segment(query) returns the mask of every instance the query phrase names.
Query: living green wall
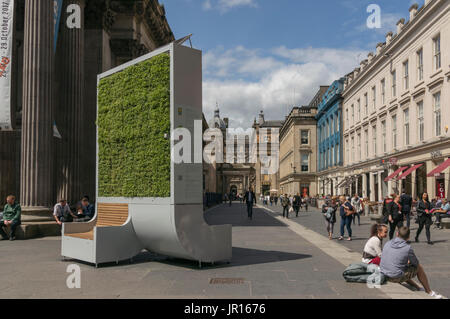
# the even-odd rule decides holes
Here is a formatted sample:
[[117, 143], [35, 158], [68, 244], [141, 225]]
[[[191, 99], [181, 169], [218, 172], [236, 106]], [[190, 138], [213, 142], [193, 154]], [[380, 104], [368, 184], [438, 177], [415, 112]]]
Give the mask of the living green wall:
[[164, 137], [167, 133], [170, 137], [170, 55], [162, 54], [140, 63], [100, 80], [98, 90], [98, 144], [99, 148], [98, 161], [98, 196], [103, 197], [122, 197], [133, 198], [154, 197], [159, 198], [170, 197], [170, 140]]

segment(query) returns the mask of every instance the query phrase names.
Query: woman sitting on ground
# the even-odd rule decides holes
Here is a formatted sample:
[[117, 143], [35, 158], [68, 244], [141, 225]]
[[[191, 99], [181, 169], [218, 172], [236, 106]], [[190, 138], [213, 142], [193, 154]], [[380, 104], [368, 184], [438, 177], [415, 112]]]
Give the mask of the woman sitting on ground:
[[363, 263], [370, 264], [380, 265], [382, 252], [382, 245], [383, 239], [387, 237], [388, 229], [386, 225], [380, 224], [374, 224], [371, 228], [371, 236], [364, 248], [363, 255], [363, 260], [362, 258]]

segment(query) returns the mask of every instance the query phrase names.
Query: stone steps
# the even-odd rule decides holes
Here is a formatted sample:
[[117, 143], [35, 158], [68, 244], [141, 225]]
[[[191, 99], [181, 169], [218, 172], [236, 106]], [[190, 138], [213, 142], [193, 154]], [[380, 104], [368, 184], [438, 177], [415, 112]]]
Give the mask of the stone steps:
[[[26, 222], [22, 221], [22, 224], [17, 228], [16, 233], [16, 239], [20, 240], [31, 239], [40, 237], [61, 236], [61, 228], [54, 220], [53, 222], [49, 221]], [[9, 233], [9, 230], [6, 232]]]

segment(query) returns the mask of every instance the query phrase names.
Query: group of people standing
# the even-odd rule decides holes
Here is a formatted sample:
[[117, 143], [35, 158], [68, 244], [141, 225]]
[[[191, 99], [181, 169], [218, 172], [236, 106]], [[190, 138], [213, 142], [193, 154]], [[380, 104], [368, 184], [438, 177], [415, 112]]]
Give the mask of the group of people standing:
[[419, 242], [419, 238], [424, 228], [425, 230], [428, 245], [433, 245], [431, 238], [431, 226], [433, 223], [432, 215], [436, 216], [436, 224], [437, 228], [442, 228], [441, 223], [441, 219], [445, 217], [450, 217], [450, 205], [446, 199], [438, 200], [434, 202], [430, 202], [428, 194], [424, 193], [420, 199], [415, 204], [411, 196], [403, 192], [402, 195], [394, 194], [384, 200], [383, 205], [383, 222], [390, 225], [389, 238], [392, 240], [396, 229], [403, 227], [405, 221], [406, 223], [406, 227], [410, 229], [412, 210], [413, 205], [416, 204], [417, 222], [419, 226], [415, 238], [415, 242]]
[[344, 240], [345, 230], [347, 228], [348, 241], [352, 241], [352, 223], [356, 225], [356, 219], [358, 219], [358, 225], [360, 225], [360, 217], [364, 210], [364, 204], [361, 198], [356, 193], [353, 197], [344, 197], [346, 196], [334, 197], [326, 201], [322, 207], [322, 211], [325, 221], [327, 233], [330, 240], [333, 240], [334, 228], [337, 221], [337, 213], [339, 210], [340, 220], [340, 235], [339, 240]]
[[289, 214], [295, 212], [297, 218], [299, 216], [299, 212], [302, 207], [305, 208], [305, 211], [308, 211], [309, 199], [308, 197], [302, 197], [299, 192], [296, 195], [292, 196], [293, 195], [288, 196], [288, 194], [281, 195], [280, 198], [281, 203], [283, 210], [283, 218], [285, 218], [289, 219]]

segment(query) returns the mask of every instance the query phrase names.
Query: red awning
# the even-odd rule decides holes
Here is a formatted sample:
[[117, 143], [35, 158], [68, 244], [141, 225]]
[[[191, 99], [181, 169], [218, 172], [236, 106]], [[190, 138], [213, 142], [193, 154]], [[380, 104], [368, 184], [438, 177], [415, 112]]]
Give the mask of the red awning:
[[417, 165], [416, 165], [412, 167], [405, 172], [397, 179], [402, 180], [403, 180], [413, 172], [415, 171], [424, 165], [425, 164], [419, 164]]
[[450, 158], [449, 158], [440, 165], [430, 172], [427, 176], [428, 177], [437, 177], [446, 169], [450, 166]]
[[400, 174], [409, 167], [407, 166], [403, 167], [402, 167], [397, 170], [392, 174], [385, 179], [385, 180], [383, 181], [388, 182], [396, 177]]

